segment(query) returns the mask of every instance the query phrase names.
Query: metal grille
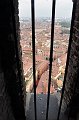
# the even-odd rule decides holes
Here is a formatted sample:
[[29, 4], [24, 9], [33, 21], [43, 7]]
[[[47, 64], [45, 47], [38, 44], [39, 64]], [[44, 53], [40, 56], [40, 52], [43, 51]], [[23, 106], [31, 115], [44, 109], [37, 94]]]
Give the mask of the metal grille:
[[[52, 13], [51, 28], [51, 39], [50, 52], [50, 56], [49, 71], [49, 75], [48, 88], [47, 103], [46, 118], [46, 120], [48, 120], [49, 105], [50, 93], [51, 78], [52, 64], [53, 57], [52, 59], [53, 53], [53, 49], [54, 35], [54, 27], [55, 23], [54, 25], [55, 21], [55, 12], [56, 0], [53, 0], [52, 5]], [[35, 116], [35, 120], [37, 120], [37, 115], [36, 111], [37, 113], [36, 108], [36, 84], [35, 69], [35, 13], [34, 0], [31, 0], [31, 7], [32, 21], [32, 42], [33, 56], [33, 72], [34, 86], [34, 102]], [[66, 66], [64, 79], [62, 91], [60, 103], [59, 109], [58, 113], [57, 120], [59, 120], [61, 109], [63, 97], [65, 88], [65, 85], [67, 72], [69, 61], [69, 54], [71, 53], [69, 53], [71, 46], [72, 38], [73, 28], [75, 16], [76, 4], [76, 2], [74, 2], [73, 7], [72, 18], [71, 25], [70, 36], [69, 43], [68, 52]]]

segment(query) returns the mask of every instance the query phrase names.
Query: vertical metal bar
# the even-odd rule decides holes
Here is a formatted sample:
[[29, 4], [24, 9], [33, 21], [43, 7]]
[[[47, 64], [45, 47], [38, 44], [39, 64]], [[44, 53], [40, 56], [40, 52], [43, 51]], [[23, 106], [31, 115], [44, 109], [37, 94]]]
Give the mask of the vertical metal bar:
[[34, 0], [31, 0], [31, 10], [32, 24], [32, 43], [33, 57], [33, 79], [34, 83], [33, 81], [34, 87], [34, 106], [35, 116], [35, 120], [37, 120], [36, 107], [36, 76], [35, 63], [35, 13]]
[[51, 39], [50, 52], [50, 60], [49, 71], [49, 75], [48, 88], [48, 92], [47, 101], [47, 105], [46, 116], [46, 120], [48, 120], [48, 116], [49, 106], [50, 92], [51, 78], [52, 65], [53, 57], [53, 49], [54, 35], [54, 30], [55, 16], [55, 10], [56, 0], [53, 0], [52, 5], [52, 17], [51, 30]]
[[71, 23], [70, 36], [69, 41], [68, 52], [67, 56], [66, 67], [65, 72], [63, 85], [61, 97], [59, 109], [58, 113], [57, 120], [59, 120], [61, 109], [63, 99], [64, 95], [65, 86], [67, 73], [69, 62], [70, 51], [72, 42], [73, 29], [75, 17], [76, 4], [76, 0], [73, 5], [72, 18]]

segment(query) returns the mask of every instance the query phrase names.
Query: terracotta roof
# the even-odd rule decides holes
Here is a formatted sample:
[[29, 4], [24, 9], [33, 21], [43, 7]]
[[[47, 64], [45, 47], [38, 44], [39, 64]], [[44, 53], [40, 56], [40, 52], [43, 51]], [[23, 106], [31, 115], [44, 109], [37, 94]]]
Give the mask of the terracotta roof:
[[35, 58], [36, 58], [36, 62], [40, 62], [44, 60], [43, 56], [39, 55], [36, 55]]
[[[47, 71], [45, 71], [42, 75], [39, 81], [36, 91], [37, 94], [40, 93], [46, 94], [48, 91], [48, 82], [49, 72]], [[55, 89], [54, 88], [51, 84], [50, 91], [50, 93], [53, 93]]]

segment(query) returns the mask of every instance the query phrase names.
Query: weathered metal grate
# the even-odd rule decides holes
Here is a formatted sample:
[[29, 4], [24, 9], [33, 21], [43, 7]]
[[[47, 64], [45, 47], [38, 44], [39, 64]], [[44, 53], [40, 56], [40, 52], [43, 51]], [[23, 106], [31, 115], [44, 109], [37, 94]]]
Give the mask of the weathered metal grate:
[[[46, 118], [46, 120], [48, 120], [49, 105], [50, 93], [51, 78], [52, 64], [53, 49], [54, 35], [54, 27], [55, 23], [54, 25], [55, 21], [55, 12], [56, 0], [53, 0], [52, 5], [52, 13], [51, 28], [51, 38], [50, 53], [50, 60], [49, 71], [49, 75], [48, 88], [47, 103]], [[37, 115], [36, 111], [37, 113], [36, 108], [36, 84], [35, 80], [36, 82], [35, 73], [35, 13], [34, 0], [31, 0], [31, 6], [32, 20], [32, 42], [33, 56], [33, 72], [34, 86], [34, 102], [35, 116], [35, 120], [37, 120]], [[60, 116], [61, 109], [63, 97], [65, 88], [65, 85], [67, 72], [69, 61], [69, 57], [70, 51], [69, 53], [71, 46], [72, 38], [73, 28], [75, 16], [76, 4], [76, 0], [73, 5], [72, 19], [71, 24], [70, 36], [69, 43], [68, 52], [66, 66], [64, 79], [62, 91], [60, 103], [59, 108], [57, 119], [58, 120], [59, 120]]]

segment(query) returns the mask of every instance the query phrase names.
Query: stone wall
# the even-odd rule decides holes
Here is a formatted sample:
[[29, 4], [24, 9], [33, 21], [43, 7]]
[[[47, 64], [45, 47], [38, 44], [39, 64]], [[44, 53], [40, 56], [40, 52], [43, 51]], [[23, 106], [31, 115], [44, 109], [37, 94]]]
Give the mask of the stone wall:
[[3, 71], [0, 70], [0, 120], [15, 120], [11, 106], [11, 104], [9, 96], [7, 92], [5, 83], [4, 79], [4, 75]]
[[70, 113], [69, 111], [70, 116], [71, 116], [75, 119], [76, 116], [79, 109], [79, 104], [78, 100], [79, 102], [79, 96], [78, 98], [79, 94], [79, 1], [77, 0], [77, 1], [75, 0], [74, 3], [76, 7], [75, 11], [73, 24], [72, 29], [73, 29], [72, 31], [72, 35], [70, 39], [71, 39], [71, 43], [69, 44], [71, 44], [69, 50], [68, 65], [66, 79], [65, 89], [63, 103], [62, 103], [65, 109], [69, 109]]
[[[20, 42], [19, 20], [18, 13], [18, 0], [1, 0], [0, 3], [0, 59], [1, 57], [0, 62], [0, 120], [25, 120], [25, 111], [24, 107], [25, 107], [24, 101], [25, 99], [24, 97], [25, 93], [24, 81], [22, 65], [21, 51]], [[14, 10], [13, 8], [14, 6]]]

